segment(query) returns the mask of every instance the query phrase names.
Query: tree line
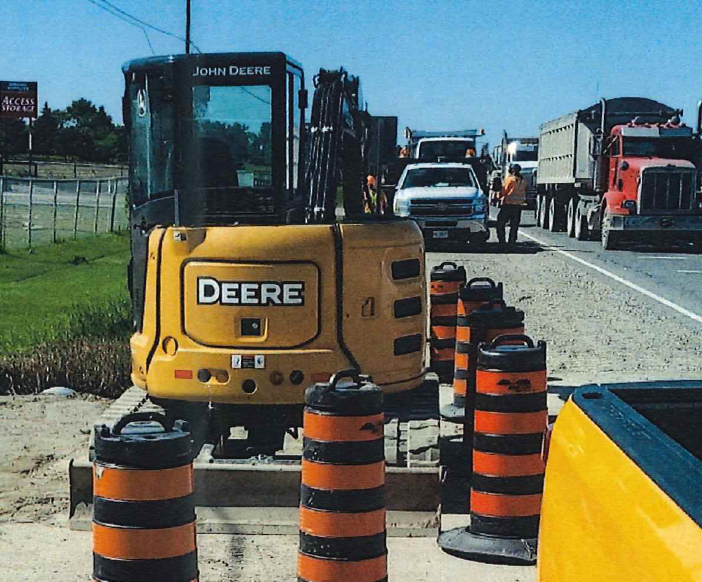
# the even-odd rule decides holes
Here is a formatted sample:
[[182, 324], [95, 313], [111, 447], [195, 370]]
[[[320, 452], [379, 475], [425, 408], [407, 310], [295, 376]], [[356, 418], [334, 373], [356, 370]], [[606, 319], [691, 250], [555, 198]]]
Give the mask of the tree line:
[[[59, 157], [68, 160], [105, 163], [125, 163], [127, 159], [127, 136], [124, 126], [115, 124], [102, 105], [98, 107], [89, 100], [82, 98], [74, 101], [64, 109], [52, 109], [46, 102], [32, 127], [32, 151], [35, 156]], [[29, 126], [26, 119], [1, 119], [0, 124], [0, 152], [6, 153], [10, 156], [25, 156], [29, 150]]]

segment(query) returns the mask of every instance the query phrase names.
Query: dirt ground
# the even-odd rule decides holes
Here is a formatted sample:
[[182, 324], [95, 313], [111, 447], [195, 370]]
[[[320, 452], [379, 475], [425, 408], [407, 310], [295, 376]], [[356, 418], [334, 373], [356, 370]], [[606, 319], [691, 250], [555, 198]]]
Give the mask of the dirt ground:
[[[674, 378], [700, 378], [699, 355], [702, 351], [702, 337], [696, 324], [616, 284], [595, 278], [560, 256], [525, 245], [520, 254], [430, 254], [429, 267], [444, 260], [457, 260], [465, 265], [470, 276], [489, 276], [505, 284], [505, 300], [525, 311], [527, 334], [547, 341], [549, 374], [553, 383], [580, 384], [584, 383]], [[55, 581], [68, 582], [89, 580], [92, 566], [90, 533], [69, 531], [66, 524], [68, 501], [67, 460], [84, 455], [92, 422], [110, 402], [81, 395], [71, 399], [53, 396], [0, 397], [0, 573], [0, 579], [21, 582]], [[203, 535], [198, 538], [201, 580], [216, 581], [295, 580], [296, 536], [237, 536]], [[455, 579], [457, 575], [482, 580], [531, 582], [535, 579], [534, 568], [481, 567], [442, 554], [432, 539], [389, 539], [390, 578], [410, 581]]]

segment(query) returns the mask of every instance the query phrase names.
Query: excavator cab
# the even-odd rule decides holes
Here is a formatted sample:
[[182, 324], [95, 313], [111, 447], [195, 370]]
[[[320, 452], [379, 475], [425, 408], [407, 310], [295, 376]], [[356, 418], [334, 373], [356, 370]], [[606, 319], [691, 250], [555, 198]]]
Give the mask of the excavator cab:
[[[234, 425], [247, 429], [252, 450], [274, 451], [280, 448], [286, 429], [300, 425], [305, 388], [339, 370], [353, 368], [371, 376], [388, 393], [403, 392], [422, 384], [424, 369], [426, 289], [422, 235], [415, 223], [407, 220], [362, 216], [362, 185], [368, 172], [368, 139], [371, 116], [360, 106], [360, 82], [343, 71], [321, 71], [315, 78], [309, 126], [304, 122], [307, 99], [302, 68], [282, 53], [229, 53], [144, 58], [123, 66], [125, 78], [124, 115], [129, 133], [132, 240], [130, 278], [135, 332], [131, 339], [133, 384], [147, 391], [151, 401], [191, 420], [206, 412], [211, 430], [224, 437]], [[336, 193], [343, 192], [345, 218], [340, 220]]]
[[188, 55], [146, 58], [129, 62], [122, 68], [125, 77], [124, 118], [130, 133], [130, 180], [133, 261], [130, 274], [136, 329], [139, 325], [143, 295], [146, 242], [149, 231], [156, 225], [196, 226], [246, 224], [284, 224], [302, 220], [304, 199], [302, 186], [303, 132], [307, 100], [302, 67], [282, 53], [233, 53], [229, 54]]

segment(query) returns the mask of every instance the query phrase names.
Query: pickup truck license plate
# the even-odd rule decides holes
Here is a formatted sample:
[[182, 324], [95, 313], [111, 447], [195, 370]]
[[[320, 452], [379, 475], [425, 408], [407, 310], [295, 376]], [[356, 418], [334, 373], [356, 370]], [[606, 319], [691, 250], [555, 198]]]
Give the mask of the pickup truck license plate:
[[432, 233], [434, 239], [447, 239], [449, 234], [447, 230], [437, 230]]

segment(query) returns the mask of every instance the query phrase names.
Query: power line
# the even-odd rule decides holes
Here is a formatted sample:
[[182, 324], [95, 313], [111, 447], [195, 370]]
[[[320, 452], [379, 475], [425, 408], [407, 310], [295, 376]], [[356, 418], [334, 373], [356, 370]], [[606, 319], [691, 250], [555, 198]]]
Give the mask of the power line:
[[[186, 42], [186, 39], [156, 26], [138, 18], [130, 14], [116, 6], [107, 0], [87, 0], [91, 3], [126, 22], [140, 28], [147, 27], [155, 31], [170, 37]], [[191, 46], [200, 53], [202, 53], [198, 46], [191, 41], [189, 41], [190, 45]]]
[[134, 26], [140, 29], [144, 34], [147, 42], [153, 55], [156, 55], [147, 32], [145, 28], [125, 18], [119, 14], [100, 4], [94, 0], [87, 0], [87, 1], [130, 25]]
[[[113, 9], [123, 15], [135, 21], [140, 24], [150, 28], [165, 35], [170, 36], [186, 43], [186, 39], [157, 27], [134, 16], [126, 12], [113, 4], [107, 0], [99, 0], [99, 1]], [[195, 44], [190, 41], [190, 45], [194, 48], [199, 52], [202, 52]]]

